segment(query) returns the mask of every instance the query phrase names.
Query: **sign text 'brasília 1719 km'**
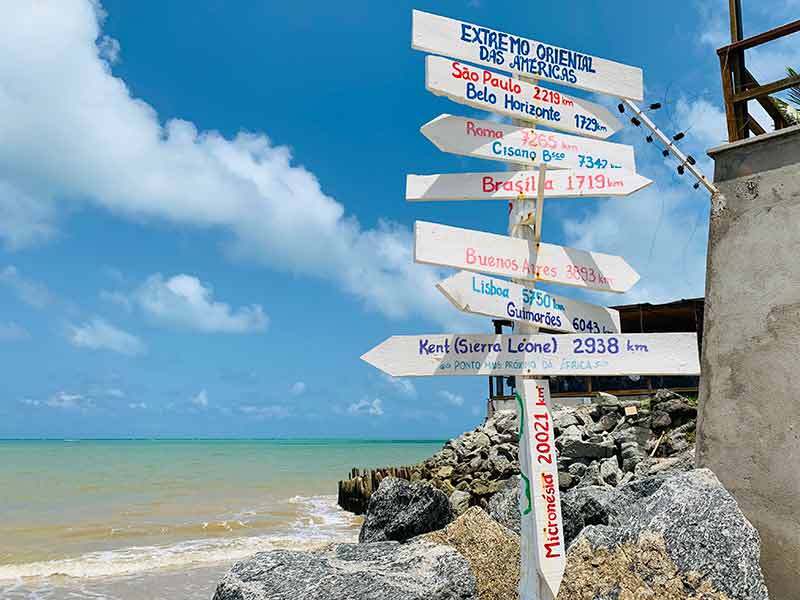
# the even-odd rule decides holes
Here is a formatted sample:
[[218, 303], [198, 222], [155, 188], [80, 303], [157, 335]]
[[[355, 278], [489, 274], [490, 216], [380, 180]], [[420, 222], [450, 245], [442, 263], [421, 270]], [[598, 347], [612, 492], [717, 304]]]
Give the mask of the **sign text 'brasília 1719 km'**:
[[[406, 175], [406, 201], [483, 200], [513, 200], [521, 198], [536, 198], [538, 190], [538, 170], [418, 175]], [[607, 169], [593, 170], [560, 169], [545, 172], [544, 198], [573, 198], [607, 196], [621, 197], [629, 195], [650, 185], [653, 181], [638, 174]]]
[[546, 165], [550, 168], [609, 169], [631, 172], [636, 172], [633, 146], [565, 134], [552, 131], [537, 130], [489, 121], [443, 114], [421, 127], [420, 132], [442, 151], [471, 157], [494, 160], [530, 166]]
[[391, 376], [514, 375], [584, 375], [605, 376], [628, 375], [700, 375], [696, 333], [657, 333], [653, 334], [545, 334], [523, 335], [441, 334], [392, 336], [363, 355], [362, 359]]
[[578, 88], [641, 101], [643, 97], [643, 75], [641, 69], [583, 53], [558, 47], [463, 21], [415, 10], [412, 14], [412, 48], [430, 53], [444, 55], [525, 75], [537, 79], [550, 81]]
[[414, 257], [416, 262], [516, 278], [536, 280], [598, 290], [621, 293], [629, 290], [639, 279], [638, 273], [621, 257], [543, 243], [535, 244], [529, 240], [442, 225], [418, 220], [415, 224], [415, 240]]
[[597, 138], [606, 138], [623, 126], [604, 106], [545, 88], [477, 67], [435, 56], [427, 56], [426, 61], [426, 89], [437, 95], [443, 95], [458, 103], [516, 118], [532, 121], [554, 128]]
[[436, 284], [437, 288], [461, 311], [531, 324], [544, 329], [567, 332], [620, 333], [619, 311], [549, 293], [543, 290], [529, 288], [523, 285], [467, 271], [462, 271]]

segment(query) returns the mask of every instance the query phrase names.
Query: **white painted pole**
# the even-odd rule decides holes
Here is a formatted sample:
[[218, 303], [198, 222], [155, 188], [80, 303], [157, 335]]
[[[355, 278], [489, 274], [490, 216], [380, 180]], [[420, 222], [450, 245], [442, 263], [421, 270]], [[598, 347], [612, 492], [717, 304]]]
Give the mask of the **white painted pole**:
[[[533, 515], [523, 515], [521, 517], [521, 537], [520, 544], [521, 556], [519, 592], [519, 600], [555, 600], [544, 581], [540, 579], [538, 568], [535, 522]], [[510, 203], [508, 233], [510, 237], [527, 239], [537, 243], [541, 238], [541, 210], [543, 203], [544, 181], [546, 165], [542, 164], [540, 168], [537, 200], [518, 199]], [[520, 470], [525, 477], [520, 478], [520, 505], [530, 491], [529, 480], [533, 472], [533, 466], [530, 462], [530, 452], [528, 448], [528, 437], [521, 430], [519, 452]], [[514, 332], [522, 334], [537, 334], [540, 328], [526, 323], [514, 322]], [[521, 428], [526, 419], [524, 402], [518, 406], [518, 420]], [[522, 120], [514, 120], [514, 124], [534, 128], [535, 124]], [[513, 281], [533, 288], [534, 282], [515, 278]], [[511, 170], [524, 170], [524, 166], [510, 166]], [[536, 80], [522, 78], [530, 83], [535, 84]], [[517, 385], [518, 393], [522, 386], [521, 380]]]

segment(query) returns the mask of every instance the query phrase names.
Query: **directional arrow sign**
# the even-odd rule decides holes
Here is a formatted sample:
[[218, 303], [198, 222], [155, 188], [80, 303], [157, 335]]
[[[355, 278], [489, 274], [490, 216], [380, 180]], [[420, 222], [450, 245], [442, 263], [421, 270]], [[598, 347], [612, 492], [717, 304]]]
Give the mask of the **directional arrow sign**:
[[545, 131], [443, 114], [423, 126], [420, 132], [442, 151], [467, 156], [532, 166], [547, 164], [548, 168], [613, 169], [632, 173], [636, 171], [633, 147], [626, 145], [575, 136], [549, 131]]
[[[537, 198], [538, 170], [490, 172], [422, 175], [408, 175], [406, 182], [406, 200], [414, 201], [469, 200], [501, 200], [518, 199], [521, 193], [525, 198]], [[586, 197], [627, 196], [651, 184], [652, 180], [637, 174], [608, 169], [588, 170], [563, 169], [545, 172], [545, 198], [571, 198]]]
[[392, 376], [474, 375], [591, 375], [595, 376], [640, 375], [700, 375], [696, 333], [657, 333], [653, 334], [572, 334], [498, 335], [434, 334], [390, 337], [360, 358]]
[[428, 56], [426, 60], [426, 89], [437, 95], [444, 95], [458, 103], [516, 118], [524, 119], [558, 129], [598, 138], [606, 138], [623, 126], [604, 106], [529, 83], [477, 67], [440, 57]]
[[628, 98], [639, 101], [643, 100], [643, 76], [642, 69], [490, 29], [462, 21], [414, 10], [412, 14], [412, 48], [426, 52], [444, 55], [532, 77], [582, 89]]
[[[521, 416], [519, 452], [522, 488], [521, 503], [521, 530], [529, 535], [523, 535], [523, 543], [520, 590], [530, 590], [536, 580], [535, 569], [542, 575], [539, 582], [548, 588], [549, 594], [536, 596], [540, 598], [556, 598], [564, 572], [566, 548], [563, 530], [562, 514], [558, 481], [558, 467], [556, 459], [554, 430], [550, 405], [549, 379], [524, 379], [518, 381], [517, 399]], [[535, 560], [525, 561], [526, 554]]]
[[462, 271], [440, 282], [436, 286], [458, 309], [466, 312], [527, 323], [549, 330], [569, 332], [617, 333], [621, 330], [618, 311], [533, 289], [511, 282], [466, 271]]
[[543, 243], [536, 245], [528, 240], [453, 227], [417, 220], [415, 224], [415, 262], [457, 268], [503, 276], [543, 281], [591, 289], [622, 293], [630, 289], [638, 280], [639, 276], [622, 257], [586, 251]]

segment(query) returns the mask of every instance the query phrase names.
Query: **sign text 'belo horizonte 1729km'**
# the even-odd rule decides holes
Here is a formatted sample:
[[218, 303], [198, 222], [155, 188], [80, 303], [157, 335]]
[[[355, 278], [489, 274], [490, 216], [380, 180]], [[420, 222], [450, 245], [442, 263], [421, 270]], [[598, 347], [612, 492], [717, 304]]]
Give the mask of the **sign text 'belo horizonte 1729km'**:
[[508, 236], [420, 221], [415, 224], [414, 262], [461, 270], [436, 284], [439, 291], [460, 311], [513, 322], [514, 335], [444, 333], [390, 337], [361, 356], [363, 360], [392, 376], [514, 376], [520, 423], [521, 558], [519, 600], [555, 600], [564, 574], [566, 549], [564, 540], [548, 376], [698, 375], [700, 371], [696, 333], [622, 333], [618, 311], [533, 288], [538, 281], [608, 292], [627, 293], [640, 277], [622, 257], [542, 242], [541, 224], [544, 199], [628, 196], [653, 183], [636, 172], [633, 148], [604, 140], [623, 126], [603, 105], [538, 84], [543, 81], [632, 100], [642, 100], [644, 79], [639, 68], [454, 19], [414, 10], [412, 16], [412, 47], [425, 53], [426, 90], [456, 103], [520, 120], [514, 125], [445, 114], [426, 123], [420, 130], [442, 152], [514, 164], [523, 170], [406, 176], [406, 201], [509, 200]]

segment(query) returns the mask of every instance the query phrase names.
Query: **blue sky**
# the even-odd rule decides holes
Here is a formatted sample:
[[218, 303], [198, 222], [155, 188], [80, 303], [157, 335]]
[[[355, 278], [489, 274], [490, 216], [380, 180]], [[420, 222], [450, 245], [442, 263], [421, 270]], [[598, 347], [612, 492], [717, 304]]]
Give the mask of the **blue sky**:
[[[727, 2], [707, 0], [676, 3], [582, 3], [566, 12], [551, 4], [504, 1], [314, 2], [125, 1], [51, 0], [33, 3], [0, 2], [0, 437], [229, 436], [355, 436], [409, 438], [445, 437], [472, 427], [484, 412], [485, 378], [390, 380], [359, 360], [361, 354], [390, 335], [454, 330], [484, 332], [488, 321], [458, 314], [432, 286], [445, 272], [412, 264], [410, 231], [415, 219], [505, 233], [503, 203], [405, 203], [404, 174], [501, 170], [502, 164], [441, 154], [417, 130], [440, 113], [481, 115], [424, 91], [424, 55], [410, 49], [410, 13], [415, 7], [643, 67], [647, 101], [666, 104], [654, 117], [667, 132], [690, 128], [683, 146], [712, 175], [704, 151], [725, 138], [715, 47], [726, 42]], [[582, 296], [605, 305], [703, 295], [708, 199], [643, 142], [644, 133], [630, 126], [612, 139], [635, 144], [639, 171], [657, 182], [645, 191], [626, 199], [548, 202], [544, 226], [546, 241], [623, 255], [643, 276], [630, 294]], [[749, 64], [758, 79], [779, 78], [784, 65], [800, 63], [790, 39], [753, 54]], [[796, 0], [746, 6], [745, 30], [751, 34], [789, 20], [799, 7]], [[592, 99], [614, 106], [614, 98], [596, 96]]]

